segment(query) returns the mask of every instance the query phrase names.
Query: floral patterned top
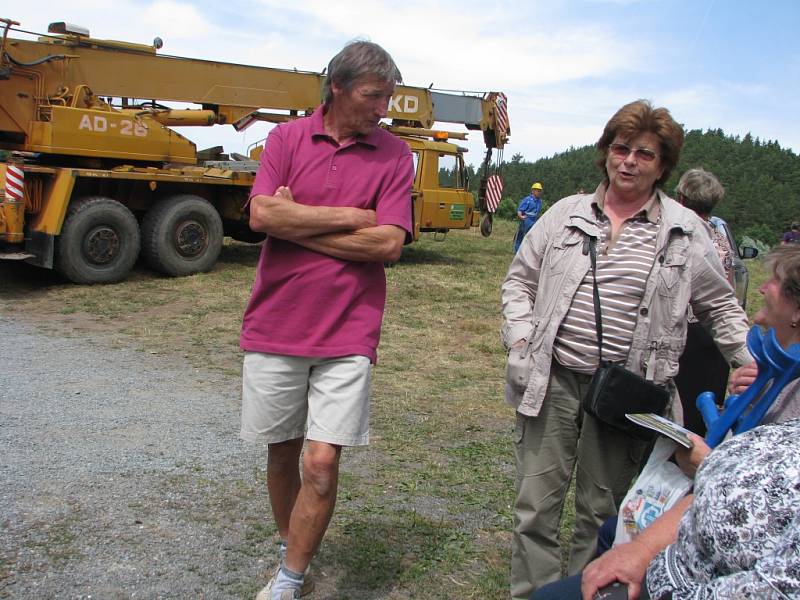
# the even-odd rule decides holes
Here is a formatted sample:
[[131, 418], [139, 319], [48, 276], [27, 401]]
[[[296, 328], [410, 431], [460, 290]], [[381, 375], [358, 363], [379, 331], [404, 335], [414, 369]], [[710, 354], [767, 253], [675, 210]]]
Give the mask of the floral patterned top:
[[693, 503], [681, 521], [676, 542], [665, 549], [649, 565], [646, 581], [651, 598], [658, 599], [670, 593], [672, 600], [731, 599], [784, 600], [800, 598], [800, 442], [800, 418], [778, 425], [765, 425], [731, 438], [707, 456], [697, 474]]
[[730, 281], [732, 280], [733, 258], [733, 251], [729, 242], [725, 235], [715, 228], [714, 227], [711, 235], [713, 244], [718, 254], [724, 270], [726, 278]]

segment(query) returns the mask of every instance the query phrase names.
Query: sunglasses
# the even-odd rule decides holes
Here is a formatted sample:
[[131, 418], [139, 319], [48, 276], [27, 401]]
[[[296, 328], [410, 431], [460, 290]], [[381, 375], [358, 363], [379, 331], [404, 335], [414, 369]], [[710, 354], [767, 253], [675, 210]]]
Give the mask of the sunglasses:
[[612, 143], [609, 147], [611, 154], [617, 158], [623, 159], [626, 158], [633, 152], [636, 159], [645, 162], [651, 162], [657, 158], [659, 154], [652, 150], [647, 148], [632, 148], [625, 144], [619, 143]]

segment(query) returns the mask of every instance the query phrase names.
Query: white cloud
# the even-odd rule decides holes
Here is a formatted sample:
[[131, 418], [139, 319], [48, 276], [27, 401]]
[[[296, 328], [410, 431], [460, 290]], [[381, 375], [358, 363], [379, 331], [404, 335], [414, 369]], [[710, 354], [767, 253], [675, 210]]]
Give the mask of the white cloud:
[[[432, 3], [411, 0], [403, 4], [403, 11], [398, 11], [396, 3], [374, 1], [366, 11], [361, 0], [340, 0], [332, 11], [328, 0], [309, 0], [293, 6], [293, 13], [308, 39], [318, 37], [330, 42], [337, 39], [336, 49], [354, 37], [366, 37], [384, 46], [395, 57], [407, 83], [473, 90], [525, 88], [640, 69], [644, 66], [626, 53], [603, 26], [559, 21], [557, 15], [535, 17], [527, 5], [515, 3], [513, 8], [498, 6], [470, 10], [457, 0]], [[262, 0], [261, 5], [270, 10], [277, 10], [281, 3], [274, 0]], [[546, 37], [531, 34], [530, 19], [537, 23], [536, 31], [547, 31]], [[646, 44], [639, 44], [639, 56], [647, 55]], [[510, 10], [527, 14], [510, 14]], [[552, 17], [552, 22], [541, 20]]]
[[[49, 21], [63, 20], [87, 26], [95, 37], [150, 43], [156, 35], [164, 39], [163, 53], [246, 64], [317, 71], [349, 40], [358, 36], [371, 38], [392, 52], [408, 84], [478, 91], [500, 90], [508, 95], [513, 137], [505, 155], [520, 152], [529, 160], [595, 141], [608, 118], [624, 103], [642, 97], [669, 108], [677, 120], [692, 128], [722, 127], [724, 131], [779, 139], [782, 145], [800, 149], [800, 131], [793, 107], [800, 67], [797, 50], [768, 55], [770, 40], [762, 35], [759, 51], [765, 64], [780, 65], [778, 76], [738, 69], [739, 80], [724, 79], [736, 58], [716, 52], [710, 24], [686, 53], [678, 37], [691, 17], [702, 18], [704, 10], [687, 0], [671, 0], [668, 7], [661, 1], [639, 0], [501, 0], [488, 4], [474, 0], [406, 0], [401, 4], [380, 0], [365, 5], [361, 0], [340, 0], [334, 4], [321, 0], [231, 0], [221, 5], [205, 0], [114, 0], [73, 0], [68, 3], [49, 1], [18, 3], [7, 16], [22, 22], [25, 29], [45, 31]], [[251, 129], [245, 136], [220, 127], [211, 130], [194, 129], [186, 133], [201, 146], [213, 145], [214, 139], [238, 152], [257, 136]], [[469, 162], [481, 161], [481, 132], [471, 132]], [[649, 29], [632, 27], [636, 16], [655, 13], [670, 19], [648, 24]], [[782, 7], [784, 21], [796, 20], [797, 8]], [[729, 5], [725, 17], [734, 18], [741, 9]], [[703, 72], [693, 68], [700, 60]], [[754, 28], [747, 35], [760, 35]]]
[[160, 37], [196, 40], [203, 37], [208, 38], [215, 28], [211, 22], [190, 3], [167, 0], [158, 0], [140, 9], [142, 27], [150, 27], [161, 32]]

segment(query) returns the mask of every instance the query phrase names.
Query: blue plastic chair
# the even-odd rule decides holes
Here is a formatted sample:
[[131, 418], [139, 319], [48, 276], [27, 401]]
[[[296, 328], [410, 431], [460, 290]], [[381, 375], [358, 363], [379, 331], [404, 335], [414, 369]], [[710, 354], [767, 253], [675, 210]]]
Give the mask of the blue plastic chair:
[[783, 388], [791, 381], [800, 376], [800, 344], [794, 344], [786, 351], [778, 342], [774, 329], [769, 329], [765, 335], [759, 327], [755, 325], [748, 334], [747, 341], [748, 347], [758, 366], [758, 374], [756, 380], [741, 394], [728, 396], [721, 414], [716, 404], [714, 392], [703, 392], [697, 397], [696, 404], [706, 424], [708, 430], [705, 440], [709, 447], [713, 448], [723, 441], [729, 430], [736, 434], [749, 430], [758, 425]]

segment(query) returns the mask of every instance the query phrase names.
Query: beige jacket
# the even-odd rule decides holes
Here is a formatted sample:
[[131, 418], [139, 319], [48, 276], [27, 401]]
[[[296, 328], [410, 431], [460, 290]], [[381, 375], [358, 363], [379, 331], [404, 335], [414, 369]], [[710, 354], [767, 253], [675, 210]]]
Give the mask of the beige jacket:
[[[670, 389], [673, 399], [668, 416], [681, 422], [682, 415], [672, 379], [678, 371], [678, 360], [685, 345], [688, 305], [711, 334], [723, 355], [734, 367], [753, 362], [745, 344], [749, 328], [746, 315], [737, 302], [701, 219], [658, 190], [661, 209], [661, 224], [656, 242], [656, 258], [646, 283], [642, 302], [636, 314], [630, 315], [636, 322], [626, 368]], [[591, 204], [594, 199], [602, 199], [606, 189], [601, 183], [594, 195], [576, 195], [562, 199], [543, 215], [524, 240], [510, 267], [502, 288], [503, 327], [500, 334], [507, 349], [522, 338], [527, 340], [522, 350], [514, 350], [509, 358], [509, 367], [516, 363], [518, 373], [507, 377], [506, 399], [520, 414], [538, 416], [548, 386], [554, 340], [580, 283], [590, 266], [588, 253], [584, 253], [586, 236], [599, 236], [599, 228]], [[520, 370], [527, 371], [527, 377], [518, 375]]]

